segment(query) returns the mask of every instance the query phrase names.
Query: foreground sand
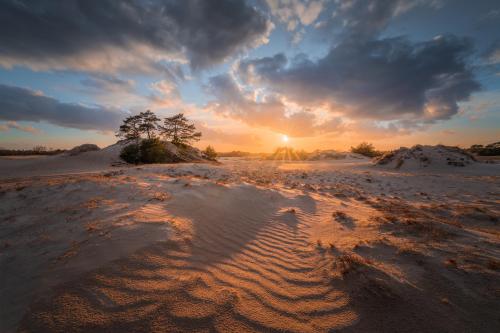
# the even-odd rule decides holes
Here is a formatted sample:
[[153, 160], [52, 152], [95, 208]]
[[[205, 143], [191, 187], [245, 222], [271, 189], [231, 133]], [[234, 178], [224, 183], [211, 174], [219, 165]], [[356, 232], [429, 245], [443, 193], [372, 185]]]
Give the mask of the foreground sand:
[[371, 167], [366, 163], [326, 162], [284, 163], [227, 159], [220, 165], [191, 164], [121, 168], [104, 167], [98, 172], [100, 166], [94, 163], [89, 171], [80, 165], [66, 166], [59, 171], [53, 162], [23, 163], [23, 168], [1, 161], [2, 178], [0, 200], [0, 332], [207, 332], [211, 331], [232, 332], [325, 332], [336, 330], [353, 332], [500, 332], [500, 229], [498, 224], [500, 184], [498, 164], [437, 173], [397, 172]]

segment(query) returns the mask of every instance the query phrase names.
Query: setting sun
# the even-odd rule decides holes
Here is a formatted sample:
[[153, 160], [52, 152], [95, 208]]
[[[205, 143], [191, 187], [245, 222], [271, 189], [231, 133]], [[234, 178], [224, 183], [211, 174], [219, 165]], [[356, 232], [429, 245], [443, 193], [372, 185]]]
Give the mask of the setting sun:
[[282, 142], [287, 143], [289, 142], [289, 137], [286, 135], [282, 135]]

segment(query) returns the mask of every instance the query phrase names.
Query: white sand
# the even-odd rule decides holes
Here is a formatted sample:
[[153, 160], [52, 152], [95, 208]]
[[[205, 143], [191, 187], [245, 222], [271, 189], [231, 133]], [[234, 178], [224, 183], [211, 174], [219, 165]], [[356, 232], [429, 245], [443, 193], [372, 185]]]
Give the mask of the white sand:
[[[92, 155], [101, 151], [82, 154], [73, 162], [69, 159], [46, 158], [22, 165], [25, 161], [0, 160], [0, 171], [3, 178], [0, 197], [0, 331], [45, 332], [106, 332], [251, 331], [324, 332], [335, 330], [354, 332], [494, 332], [500, 329], [498, 318], [498, 286], [500, 281], [499, 166], [476, 163], [473, 167], [422, 171], [394, 170], [371, 166], [367, 160], [350, 160], [283, 163], [232, 158], [222, 159], [222, 165], [187, 164], [110, 168], [111, 159], [103, 161]], [[75, 175], [36, 177], [63, 173]]]

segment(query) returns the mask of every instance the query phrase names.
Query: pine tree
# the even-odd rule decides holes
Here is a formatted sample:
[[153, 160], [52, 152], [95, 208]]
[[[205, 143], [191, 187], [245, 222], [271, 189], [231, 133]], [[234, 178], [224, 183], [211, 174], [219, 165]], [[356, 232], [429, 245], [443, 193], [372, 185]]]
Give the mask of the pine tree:
[[142, 117], [139, 115], [133, 115], [135, 116], [130, 116], [125, 119], [119, 129], [118, 133], [116, 133], [116, 136], [127, 140], [138, 140], [140, 137], [142, 132], [141, 128], [142, 122]]
[[155, 132], [158, 128], [158, 124], [157, 123], [161, 120], [154, 113], [149, 110], [145, 111], [147, 112], [142, 112], [138, 115], [142, 118], [141, 119], [140, 129], [142, 133], [146, 133], [148, 139], [154, 138], [155, 136]]
[[176, 145], [186, 145], [194, 141], [199, 141], [201, 137], [201, 132], [196, 132], [195, 124], [189, 124], [188, 119], [181, 113], [164, 119], [164, 126], [159, 126], [160, 132], [165, 138], [165, 139], [170, 141]]

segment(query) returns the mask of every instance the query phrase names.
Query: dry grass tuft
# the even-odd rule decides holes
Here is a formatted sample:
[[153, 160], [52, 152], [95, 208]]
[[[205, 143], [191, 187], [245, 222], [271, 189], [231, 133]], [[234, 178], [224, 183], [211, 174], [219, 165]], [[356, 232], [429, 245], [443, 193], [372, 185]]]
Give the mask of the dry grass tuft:
[[399, 245], [397, 249], [397, 254], [408, 255], [420, 255], [421, 253], [417, 250], [415, 249], [415, 245], [410, 243], [404, 243], [400, 245]]
[[498, 271], [500, 270], [500, 262], [499, 260], [491, 259], [487, 261], [487, 268], [491, 270]]
[[82, 206], [88, 209], [94, 209], [98, 207], [100, 202], [104, 199], [101, 197], [95, 197], [90, 199], [86, 202]]
[[98, 228], [96, 223], [95, 222], [93, 223], [88, 223], [86, 226], [86, 231], [90, 233], [92, 233], [100, 229]]
[[447, 267], [453, 268], [457, 268], [458, 266], [457, 261], [455, 259], [449, 258], [445, 260], [444, 263]]
[[151, 198], [150, 201], [157, 200], [155, 201], [160, 201], [162, 202], [167, 200], [171, 197], [166, 193], [160, 192], [155, 192]]
[[335, 258], [334, 264], [334, 268], [340, 272], [342, 276], [344, 276], [352, 272], [355, 272], [368, 265], [372, 262], [354, 253], [349, 253], [347, 254], [343, 254]]
[[332, 215], [335, 219], [340, 220], [344, 220], [348, 218], [347, 214], [341, 211], [335, 211]]

